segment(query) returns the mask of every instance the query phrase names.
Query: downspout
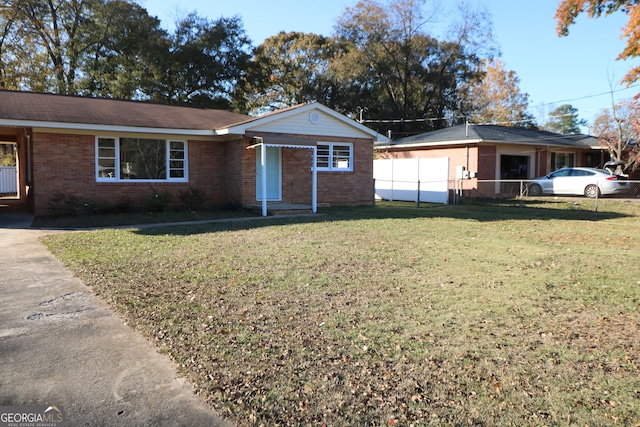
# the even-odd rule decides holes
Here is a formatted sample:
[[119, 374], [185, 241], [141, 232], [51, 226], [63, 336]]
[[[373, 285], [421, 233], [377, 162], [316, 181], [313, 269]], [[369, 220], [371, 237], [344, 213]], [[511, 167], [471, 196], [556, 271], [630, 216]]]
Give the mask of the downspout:
[[550, 163], [550, 146], [548, 145], [547, 144], [546, 148], [545, 164], [545, 168], [546, 172], [545, 175], [547, 175], [551, 172], [552, 166]]
[[266, 160], [267, 156], [266, 151], [267, 147], [265, 146], [264, 141], [262, 137], [256, 137], [256, 139], [260, 139], [261, 143], [261, 171], [262, 175], [261, 179], [262, 199], [262, 216], [266, 217], [268, 213], [267, 210], [267, 167]]
[[32, 162], [31, 141], [31, 136], [28, 134], [25, 136], [27, 145], [26, 149], [27, 165], [27, 184], [30, 185], [32, 184]]
[[[466, 170], [469, 171], [470, 169], [470, 151], [469, 144], [466, 144]], [[470, 125], [466, 117], [465, 120], [465, 138], [469, 139], [469, 127]], [[476, 164], [476, 169], [478, 169], [480, 164]], [[478, 146], [477, 150], [477, 154], [478, 154], [480, 150]], [[477, 159], [478, 163], [479, 159]]]
[[469, 171], [470, 165], [470, 151], [469, 144], [466, 144], [466, 170]]

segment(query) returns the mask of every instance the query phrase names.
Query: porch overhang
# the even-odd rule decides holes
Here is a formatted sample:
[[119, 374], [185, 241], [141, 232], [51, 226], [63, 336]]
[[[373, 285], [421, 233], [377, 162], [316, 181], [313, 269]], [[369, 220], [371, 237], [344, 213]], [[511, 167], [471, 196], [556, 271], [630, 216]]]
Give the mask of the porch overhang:
[[312, 149], [312, 165], [311, 169], [312, 177], [312, 212], [317, 213], [317, 170], [316, 166], [317, 160], [317, 145], [312, 141], [299, 138], [283, 136], [253, 136], [254, 140], [261, 141], [246, 148], [248, 149], [254, 149], [258, 147], [262, 147], [261, 152], [260, 167], [262, 168], [261, 177], [262, 201], [261, 199], [262, 216], [268, 216], [267, 201], [267, 171], [266, 148], [271, 147], [280, 148], [303, 149]]

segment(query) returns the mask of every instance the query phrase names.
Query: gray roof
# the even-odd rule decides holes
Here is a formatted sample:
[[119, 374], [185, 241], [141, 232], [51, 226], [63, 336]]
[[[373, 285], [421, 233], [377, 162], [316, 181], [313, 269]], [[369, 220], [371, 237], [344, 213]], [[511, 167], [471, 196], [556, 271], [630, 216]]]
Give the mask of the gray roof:
[[26, 92], [0, 90], [0, 119], [17, 120], [30, 122], [69, 123], [167, 129], [211, 130], [224, 128], [254, 119], [252, 117], [227, 111], [181, 106], [176, 106], [146, 102], [72, 96]]
[[492, 125], [460, 125], [409, 137], [393, 140], [389, 143], [376, 144], [377, 148], [400, 146], [405, 147], [439, 145], [451, 145], [488, 142], [493, 143], [539, 145], [547, 145], [586, 148], [600, 147], [599, 141], [596, 137], [582, 134], [570, 135], [563, 135], [547, 131]]

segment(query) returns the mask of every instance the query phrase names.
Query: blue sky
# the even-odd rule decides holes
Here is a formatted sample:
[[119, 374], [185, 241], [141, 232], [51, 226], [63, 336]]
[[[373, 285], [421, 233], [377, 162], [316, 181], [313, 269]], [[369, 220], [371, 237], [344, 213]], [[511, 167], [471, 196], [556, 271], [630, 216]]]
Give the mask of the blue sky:
[[[530, 111], [536, 118], [566, 102], [577, 108], [581, 117], [591, 122], [602, 109], [611, 106], [611, 81], [613, 85], [615, 101], [630, 98], [640, 92], [640, 83], [630, 89], [619, 83], [630, 67], [640, 65], [640, 61], [615, 61], [625, 43], [619, 38], [627, 17], [620, 13], [603, 18], [589, 19], [582, 17], [571, 27], [569, 37], [556, 37], [554, 14], [559, 0], [469, 0], [474, 4], [483, 4], [492, 15], [495, 39], [502, 53], [501, 58], [508, 70], [514, 70], [520, 79], [520, 89], [529, 94]], [[268, 1], [246, 0], [138, 0], [152, 15], [157, 16], [168, 29], [177, 18], [195, 10], [202, 16], [214, 19], [221, 17], [241, 16], [246, 31], [254, 45], [259, 45], [264, 39], [281, 31], [297, 31], [331, 35], [336, 21], [346, 8], [356, 5], [357, 0], [274, 0]]]

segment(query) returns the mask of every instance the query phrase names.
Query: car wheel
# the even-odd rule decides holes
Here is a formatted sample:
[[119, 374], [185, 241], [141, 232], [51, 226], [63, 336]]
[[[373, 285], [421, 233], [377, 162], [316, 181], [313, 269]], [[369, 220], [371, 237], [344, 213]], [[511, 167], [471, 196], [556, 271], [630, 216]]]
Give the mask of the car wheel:
[[536, 184], [530, 184], [528, 188], [528, 192], [530, 196], [538, 196], [542, 194], [542, 189], [540, 185]]
[[589, 198], [596, 198], [596, 197], [600, 196], [600, 191], [596, 184], [591, 184], [586, 187], [584, 191], [584, 195]]

